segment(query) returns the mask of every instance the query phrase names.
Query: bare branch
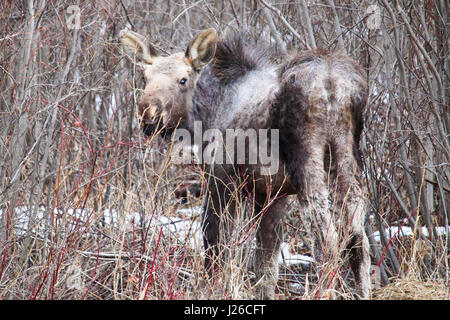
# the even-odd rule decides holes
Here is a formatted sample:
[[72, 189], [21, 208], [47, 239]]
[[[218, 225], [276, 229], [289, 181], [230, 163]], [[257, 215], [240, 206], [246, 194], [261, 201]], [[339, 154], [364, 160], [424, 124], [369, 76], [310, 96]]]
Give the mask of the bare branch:
[[289, 30], [297, 39], [303, 42], [303, 40], [299, 33], [291, 26], [278, 9], [274, 7], [265, 0], [259, 0], [261, 3], [276, 14], [280, 20]]

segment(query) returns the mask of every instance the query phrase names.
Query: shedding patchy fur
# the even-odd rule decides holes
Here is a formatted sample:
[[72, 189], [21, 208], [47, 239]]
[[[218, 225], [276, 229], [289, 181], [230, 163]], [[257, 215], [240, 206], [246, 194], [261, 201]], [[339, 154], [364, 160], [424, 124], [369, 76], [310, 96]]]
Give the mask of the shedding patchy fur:
[[[324, 50], [305, 51], [291, 57], [280, 57], [273, 48], [251, 41], [240, 35], [218, 41], [210, 29], [201, 33], [191, 41], [184, 53], [178, 53], [165, 57], [152, 57], [144, 68], [147, 84], [139, 101], [139, 111], [144, 132], [149, 135], [162, 123], [166, 129], [178, 125], [193, 132], [194, 121], [201, 121], [204, 130], [214, 128], [223, 133], [228, 129], [278, 129], [280, 133], [280, 158], [285, 168], [269, 176], [260, 176], [260, 163], [249, 165], [214, 164], [205, 168], [209, 174], [208, 193], [204, 203], [203, 228], [205, 252], [205, 266], [212, 275], [215, 268], [226, 262], [222, 249], [226, 248], [232, 229], [230, 221], [236, 214], [237, 207], [233, 196], [234, 186], [245, 184], [260, 221], [256, 236], [258, 244], [255, 255], [255, 268], [258, 286], [256, 298], [273, 299], [278, 275], [278, 258], [282, 236], [281, 224], [285, 209], [285, 195], [296, 194], [300, 204], [303, 224], [309, 230], [315, 259], [321, 263], [326, 255], [336, 254], [337, 245], [343, 238], [335, 228], [328, 197], [332, 191], [327, 181], [329, 165], [334, 173], [334, 182], [337, 186], [337, 216], [352, 237], [348, 244], [350, 264], [355, 276], [357, 296], [366, 299], [370, 296], [369, 266], [370, 261], [367, 237], [364, 231], [365, 189], [361, 179], [361, 164], [359, 144], [363, 124], [362, 120], [367, 98], [367, 89], [362, 70], [351, 58], [339, 53], [331, 53]], [[134, 52], [144, 52], [142, 40], [127, 44], [125, 49], [135, 46]]]
[[[370, 264], [368, 240], [364, 230], [365, 210], [365, 188], [361, 180], [361, 164], [359, 144], [362, 127], [363, 112], [367, 97], [367, 87], [364, 80], [362, 69], [350, 58], [340, 53], [332, 53], [320, 50], [302, 52], [285, 64], [280, 70], [281, 92], [272, 112], [273, 127], [280, 128], [280, 152], [294, 187], [298, 191], [298, 195], [303, 222], [311, 234], [315, 259], [324, 261], [324, 255], [336, 256], [339, 237], [330, 215], [329, 199], [330, 191], [327, 181], [328, 169], [324, 161], [327, 157], [332, 159], [331, 164], [335, 173], [336, 194], [338, 214], [352, 236], [349, 244], [350, 254], [350, 264], [354, 273], [359, 297], [368, 299], [370, 288], [369, 270]], [[328, 252], [322, 252], [325, 243]]]
[[236, 34], [227, 39], [220, 41], [217, 45], [217, 49], [213, 64], [214, 75], [220, 80], [222, 84], [228, 84], [236, 81], [249, 72], [259, 69], [271, 68], [281, 57], [275, 50], [274, 48], [258, 43], [254, 39], [250, 39], [242, 34]]

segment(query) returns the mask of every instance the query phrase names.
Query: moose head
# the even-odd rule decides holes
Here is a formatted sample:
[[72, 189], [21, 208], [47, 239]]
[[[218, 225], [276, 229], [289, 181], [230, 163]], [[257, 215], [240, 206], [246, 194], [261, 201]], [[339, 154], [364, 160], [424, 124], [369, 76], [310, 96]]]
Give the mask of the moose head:
[[165, 136], [170, 138], [171, 132], [186, 119], [192, 107], [192, 98], [198, 78], [202, 70], [213, 58], [216, 52], [217, 36], [215, 29], [208, 29], [201, 32], [190, 42], [185, 51], [172, 54], [168, 56], [158, 56], [155, 49], [145, 43], [145, 38], [136, 32], [125, 30], [120, 31], [120, 39], [125, 53], [138, 65], [142, 67], [146, 85], [138, 101], [138, 112], [142, 129], [146, 135], [150, 135], [157, 131], [161, 131]]

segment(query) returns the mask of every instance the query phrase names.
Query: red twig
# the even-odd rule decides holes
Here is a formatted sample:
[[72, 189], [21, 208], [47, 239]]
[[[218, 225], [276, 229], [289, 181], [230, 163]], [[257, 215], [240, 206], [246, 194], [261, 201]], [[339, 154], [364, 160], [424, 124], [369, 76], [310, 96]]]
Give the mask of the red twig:
[[[406, 223], [407, 222], [404, 222], [393, 236], [391, 237], [390, 237], [389, 241], [384, 249], [380, 258], [376, 266], [378, 269], [383, 261], [387, 250], [391, 244], [393, 240], [397, 235], [400, 231], [402, 226], [403, 227]], [[413, 215], [414, 216], [417, 213], [418, 207], [411, 213], [411, 214], [406, 221], [409, 221]], [[376, 270], [372, 271], [375, 272], [375, 271]], [[381, 233], [381, 229], [380, 232]], [[381, 236], [381, 234], [379, 235]]]
[[6, 262], [6, 258], [8, 251], [9, 233], [10, 225], [10, 221], [11, 215], [9, 209], [11, 207], [7, 206], [9, 207], [6, 210], [6, 224], [5, 235], [5, 239], [3, 247], [3, 254], [1, 266], [0, 271], [0, 281], [1, 281], [3, 274]]
[[82, 300], [84, 300], [86, 297], [92, 286], [95, 279], [95, 274], [96, 274], [99, 261], [100, 251], [100, 245], [98, 245], [96, 261], [93, 272], [91, 278], [92, 278], [90, 283], [83, 296], [81, 299]]
[[143, 300], [145, 300], [147, 296], [148, 291], [152, 278], [154, 270], [153, 270], [154, 268], [156, 257], [158, 250], [163, 227], [161, 227], [159, 234], [157, 243], [154, 254], [151, 268], [150, 273], [149, 279], [148, 279]]

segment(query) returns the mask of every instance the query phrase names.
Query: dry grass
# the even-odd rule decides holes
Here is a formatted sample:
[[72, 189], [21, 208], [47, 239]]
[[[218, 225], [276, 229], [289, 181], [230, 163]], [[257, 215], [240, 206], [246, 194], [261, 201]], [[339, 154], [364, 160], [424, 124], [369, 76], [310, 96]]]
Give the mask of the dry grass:
[[387, 286], [380, 288], [374, 290], [372, 297], [375, 300], [450, 300], [450, 288], [442, 281], [423, 281], [413, 278], [404, 278], [402, 279], [397, 279]]
[[[170, 164], [170, 153], [164, 155], [147, 151], [141, 159], [145, 180], [134, 176], [135, 182], [122, 189], [109, 179], [103, 187], [101, 180], [97, 180], [101, 190], [110, 187], [110, 195], [99, 201], [96, 192], [86, 197], [86, 204], [80, 214], [74, 214], [72, 198], [63, 196], [58, 200], [62, 205], [57, 214], [52, 216], [53, 209], [41, 207], [42, 214], [26, 227], [20, 224], [10, 230], [9, 236], [13, 245], [3, 252], [4, 263], [0, 295], [5, 299], [251, 299], [254, 295], [254, 276], [251, 270], [255, 231], [252, 227], [255, 221], [248, 214], [249, 208], [239, 192], [235, 192], [235, 200], [239, 209], [232, 236], [226, 253], [228, 263], [216, 272], [213, 278], [208, 278], [203, 269], [204, 254], [200, 226], [201, 213], [199, 209], [191, 209], [201, 207], [201, 199], [189, 195], [186, 203], [182, 204], [176, 196], [176, 190], [183, 187], [184, 180], [197, 180], [205, 189], [202, 167], [178, 167]], [[353, 278], [348, 266], [343, 265], [346, 257], [339, 253], [346, 252], [345, 241], [341, 241], [336, 255], [328, 256], [321, 270], [314, 264], [306, 267], [299, 265], [281, 266], [282, 271], [278, 285], [276, 299], [353, 299]], [[433, 281], [427, 279], [440, 277], [438, 270], [430, 273], [430, 242], [406, 237], [394, 237], [391, 244], [401, 258], [402, 273], [407, 275], [404, 279], [398, 278], [389, 285], [376, 289], [373, 293], [373, 299], [448, 299], [448, 289], [444, 284], [444, 279]], [[291, 253], [310, 255], [296, 211], [296, 200], [292, 198], [285, 226], [287, 242], [291, 243]], [[435, 252], [441, 252], [435, 265], [440, 266], [446, 257], [444, 242], [439, 242]], [[32, 216], [33, 208], [22, 207], [27, 216]], [[151, 144], [158, 144], [160, 140], [156, 138]], [[10, 217], [14, 222], [19, 215]]]
[[[341, 46], [365, 68], [370, 86], [370, 97], [361, 147], [364, 155], [366, 183], [369, 191], [369, 224], [372, 230], [382, 231], [391, 226], [409, 226], [421, 230], [449, 225], [449, 201], [448, 93], [448, 17], [440, 14], [448, 11], [447, 1], [398, 3], [395, 7], [388, 1], [340, 1], [335, 10], [319, 1], [268, 1], [277, 11], [265, 10], [262, 1], [169, 1], [165, 0], [107, 1], [79, 1], [82, 28], [75, 30], [67, 27], [67, 1], [0, 1], [0, 185], [0, 299], [215, 299], [252, 298], [253, 292], [252, 273], [246, 270], [252, 259], [253, 231], [249, 232], [243, 199], [237, 199], [242, 217], [237, 224], [227, 266], [206, 282], [204, 273], [202, 240], [198, 238], [200, 215], [179, 210], [201, 205], [201, 199], [191, 197], [182, 205], [175, 196], [189, 179], [206, 184], [200, 167], [181, 168], [173, 166], [166, 156], [168, 146], [157, 139], [146, 139], [139, 131], [135, 115], [137, 99], [144, 84], [139, 73], [122, 56], [118, 48], [118, 32], [126, 26], [151, 36], [151, 41], [164, 52], [184, 50], [191, 37], [202, 29], [214, 27], [222, 37], [231, 29], [247, 28], [256, 36], [285, 46], [289, 52], [315, 45], [333, 50]], [[385, 234], [385, 239], [372, 245], [372, 262], [383, 276], [375, 282], [387, 290], [397, 287], [415, 297], [435, 283], [438, 297], [449, 298], [439, 288], [449, 285], [449, 234], [424, 238], [419, 234], [408, 241], [396, 234]], [[277, 293], [278, 299], [352, 299], [352, 277], [341, 256], [331, 257], [322, 271], [301, 264], [283, 265]], [[309, 254], [302, 226], [296, 217], [294, 200], [284, 227], [293, 253]], [[365, 8], [374, 3], [381, 7], [382, 18], [380, 30], [369, 29], [365, 23]], [[374, 297], [395, 298], [379, 293], [384, 289], [376, 289]], [[181, 223], [188, 228], [182, 233], [174, 231]], [[336, 24], [341, 24], [342, 33], [337, 32]]]

